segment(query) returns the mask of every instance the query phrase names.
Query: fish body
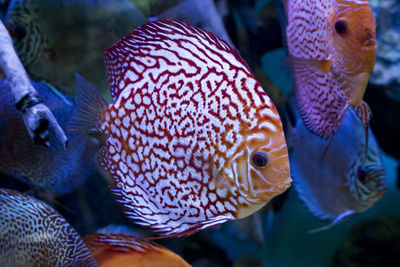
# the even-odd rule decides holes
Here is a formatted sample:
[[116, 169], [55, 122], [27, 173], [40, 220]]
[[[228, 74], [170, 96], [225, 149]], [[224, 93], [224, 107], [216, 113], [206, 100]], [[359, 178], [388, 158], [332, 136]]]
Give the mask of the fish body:
[[140, 267], [151, 266], [175, 266], [186, 267], [191, 266], [183, 259], [178, 255], [166, 248], [152, 242], [129, 235], [121, 234], [112, 234], [94, 233], [86, 236], [84, 240], [89, 249], [99, 265], [104, 267], [109, 266], [133, 267], [136, 266]]
[[7, 11], [5, 23], [12, 37], [18, 55], [30, 76], [38, 80], [44, 80], [72, 96], [75, 88], [74, 79], [74, 73], [78, 72], [87, 77], [100, 89], [104, 97], [109, 97], [107, 84], [103, 74], [103, 51], [116, 40], [129, 33], [134, 28], [146, 22], [145, 16], [134, 6], [130, 0], [116, 0], [112, 1], [104, 0], [12, 0]]
[[370, 107], [362, 100], [370, 74], [374, 70], [376, 46], [375, 19], [367, 0], [313, 0], [309, 1], [297, 0], [285, 0], [288, 23], [286, 31], [289, 56], [288, 63], [292, 67], [294, 76], [294, 86], [297, 105], [304, 123], [308, 129], [319, 136], [330, 137], [336, 132], [346, 111], [350, 107], [356, 107], [357, 112], [366, 130], [371, 116]]
[[[47, 192], [59, 194], [69, 193], [76, 187], [83, 183], [89, 175], [92, 169], [89, 167], [92, 163], [97, 145], [91, 138], [75, 133], [66, 133], [69, 141], [68, 147], [64, 149], [63, 145], [56, 142], [51, 144], [49, 148], [33, 143], [26, 129], [21, 113], [16, 109], [11, 89], [6, 79], [2, 79], [0, 83], [0, 119], [0, 172], [21, 177]], [[66, 126], [72, 115], [73, 109], [73, 101], [65, 95], [59, 93], [57, 94], [44, 84], [32, 81], [33, 86], [46, 104], [53, 113], [61, 127], [66, 129]], [[50, 136], [51, 140], [56, 140], [52, 131], [50, 131]]]
[[90, 253], [83, 240], [79, 235], [66, 220], [48, 205], [34, 198], [16, 191], [7, 189], [0, 189], [0, 266], [97, 266], [96, 261]]
[[225, 28], [222, 17], [219, 12], [214, 1], [210, 0], [204, 0], [200, 1], [192, 0], [185, 0], [180, 3], [156, 15], [157, 19], [174, 19], [185, 22], [189, 24], [194, 25], [201, 28], [206, 30], [212, 32], [228, 43], [233, 47], [233, 43], [230, 38]]
[[188, 234], [229, 220], [246, 217], [264, 206], [270, 199], [286, 190], [291, 182], [286, 143], [279, 115], [272, 102], [251, 73], [247, 65], [233, 48], [213, 34], [185, 23], [172, 20], [160, 20], [143, 25], [105, 51], [105, 58], [107, 75], [114, 104], [104, 102], [90, 83], [78, 76], [78, 108], [71, 125], [71, 130], [84, 130], [105, 132], [108, 137], [98, 157], [99, 165], [113, 178], [112, 193], [128, 217], [163, 234], [174, 235]]
[[[295, 188], [307, 207], [314, 215], [323, 220], [329, 220], [335, 223], [351, 215], [365, 211], [375, 204], [383, 195], [386, 191], [384, 169], [381, 162], [379, 148], [370, 128], [367, 153], [365, 155], [365, 143], [363, 126], [352, 107], [344, 116], [343, 122], [329, 145], [329, 140], [322, 139], [308, 131], [297, 112], [293, 112], [295, 120], [294, 127], [288, 135], [288, 141], [291, 169]], [[292, 103], [292, 112], [295, 110]]]

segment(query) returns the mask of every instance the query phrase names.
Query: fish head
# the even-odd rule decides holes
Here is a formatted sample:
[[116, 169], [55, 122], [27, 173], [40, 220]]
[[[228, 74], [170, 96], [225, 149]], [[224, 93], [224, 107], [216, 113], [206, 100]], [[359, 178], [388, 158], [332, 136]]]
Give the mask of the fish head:
[[376, 22], [370, 7], [368, 1], [343, 1], [337, 1], [333, 14], [328, 22], [332, 38], [332, 54], [336, 72], [344, 74], [340, 78], [346, 80], [348, 87], [353, 89], [348, 97], [354, 106], [361, 102], [370, 74], [374, 68], [377, 44], [376, 39]]
[[234, 154], [230, 161], [227, 174], [234, 183], [230, 186], [238, 189], [237, 195], [238, 209], [236, 217], [241, 218], [245, 217], [257, 211], [273, 198], [287, 190], [291, 186], [290, 168], [289, 164], [287, 144], [284, 136], [283, 129], [279, 115], [273, 105], [272, 109], [262, 110], [259, 114], [260, 117], [258, 125], [252, 129], [243, 129], [244, 140]]
[[376, 144], [370, 142], [368, 148], [368, 152], [366, 157], [359, 155], [359, 164], [356, 164], [356, 168], [349, 172], [347, 178], [349, 186], [350, 191], [357, 202], [361, 204], [361, 211], [365, 210], [369, 208], [381, 198], [386, 191], [385, 176], [384, 169], [380, 160], [379, 155]]

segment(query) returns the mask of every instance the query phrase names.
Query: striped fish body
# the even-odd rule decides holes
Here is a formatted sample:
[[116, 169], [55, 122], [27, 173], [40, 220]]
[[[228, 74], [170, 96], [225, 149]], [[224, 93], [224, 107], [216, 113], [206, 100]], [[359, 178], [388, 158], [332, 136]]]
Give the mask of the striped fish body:
[[[353, 215], [364, 211], [370, 208], [382, 197], [386, 190], [384, 170], [380, 157], [379, 148], [370, 128], [367, 153], [365, 155], [365, 143], [363, 127], [352, 107], [345, 115], [341, 125], [330, 145], [328, 140], [322, 139], [308, 131], [297, 112], [293, 113], [295, 118], [294, 127], [288, 135], [288, 141], [291, 169], [295, 189], [308, 208], [313, 214], [321, 219], [336, 222], [344, 219], [344, 215]], [[325, 149], [329, 144], [329, 150]]]
[[0, 246], [1, 250], [0, 265], [3, 266], [97, 266], [96, 261], [90, 253], [83, 240], [79, 235], [65, 219], [45, 203], [13, 190], [5, 189], [0, 189]]
[[286, 9], [288, 24], [286, 29], [289, 55], [289, 63], [293, 69], [296, 100], [301, 116], [307, 128], [314, 133], [323, 137], [330, 137], [336, 132], [347, 109], [352, 106], [356, 107], [358, 115], [367, 129], [371, 113], [367, 104], [362, 101], [368, 80], [375, 63], [376, 40], [375, 33], [375, 20], [367, 0], [331, 0], [327, 1], [317, 0], [306, 1], [296, 0], [286, 0]]
[[272, 197], [285, 191], [291, 182], [286, 144], [279, 115], [272, 102], [255, 79], [244, 61], [228, 44], [211, 33], [181, 22], [170, 20], [161, 20], [143, 25], [108, 49], [105, 54], [106, 68], [114, 104], [107, 104], [99, 97], [89, 83], [78, 77], [78, 83], [82, 83], [83, 93], [77, 97], [83, 112], [78, 111], [71, 128], [76, 130], [89, 129], [107, 133], [108, 137], [99, 155], [99, 164], [114, 180], [112, 192], [128, 217], [163, 234], [176, 235], [188, 234], [228, 220], [245, 217], [265, 205]]

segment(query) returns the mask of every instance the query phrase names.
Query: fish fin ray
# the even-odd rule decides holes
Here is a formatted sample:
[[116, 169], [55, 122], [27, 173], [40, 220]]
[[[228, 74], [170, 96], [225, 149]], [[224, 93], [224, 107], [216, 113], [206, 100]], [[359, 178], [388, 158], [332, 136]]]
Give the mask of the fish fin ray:
[[372, 112], [368, 104], [364, 101], [363, 101], [355, 107], [357, 116], [359, 117], [363, 125], [365, 133], [365, 155], [367, 155], [368, 151], [368, 144], [369, 132], [368, 127], [369, 129], [369, 123], [372, 116]]
[[346, 210], [337, 216], [335, 218], [332, 222], [324, 226], [314, 229], [307, 231], [308, 234], [311, 234], [326, 230], [327, 230], [351, 217], [355, 215], [357, 213], [353, 210]]
[[75, 74], [77, 83], [76, 82], [75, 100], [76, 104], [73, 115], [68, 125], [68, 130], [71, 131], [94, 132], [100, 132], [101, 120], [102, 113], [106, 110], [108, 104], [101, 96], [100, 94], [92, 84], [78, 74]]

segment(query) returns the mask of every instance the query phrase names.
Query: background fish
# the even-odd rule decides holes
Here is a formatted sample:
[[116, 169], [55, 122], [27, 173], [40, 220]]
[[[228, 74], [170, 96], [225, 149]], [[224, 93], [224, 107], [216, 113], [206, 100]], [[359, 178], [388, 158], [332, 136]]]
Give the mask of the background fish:
[[63, 217], [46, 204], [34, 198], [16, 191], [7, 189], [0, 189], [0, 266], [97, 266], [95, 260], [79, 235], [68, 223]]
[[183, 259], [181, 257], [170, 250], [155, 243], [147, 240], [138, 238], [134, 236], [121, 234], [113, 234], [109, 233], [105, 234], [101, 233], [95, 233], [85, 236], [84, 241], [100, 266], [136, 266], [140, 267], [149, 266], [184, 266], [186, 267], [191, 266]]
[[228, 44], [211, 33], [178, 21], [166, 20], [145, 24], [106, 50], [105, 57], [108, 79], [114, 104], [107, 104], [92, 85], [78, 75], [78, 109], [71, 126], [72, 130], [100, 131], [109, 135], [99, 155], [99, 164], [114, 180], [112, 192], [127, 216], [163, 234], [178, 235], [191, 233], [229, 220], [246, 217], [264, 206], [270, 199], [286, 190], [290, 185], [289, 167], [286, 144], [279, 115], [267, 95], [256, 80], [243, 60]]
[[[15, 107], [12, 93], [7, 80], [0, 80], [0, 91], [2, 92], [0, 96], [0, 172], [8, 174], [16, 175], [25, 179], [49, 193], [54, 193], [63, 194], [71, 192], [74, 188], [83, 183], [92, 170], [94, 154], [97, 147], [97, 143], [94, 139], [75, 133], [66, 133], [68, 137], [69, 143], [67, 149], [57, 142], [52, 143], [49, 148], [36, 144], [32, 142], [23, 122], [22, 115]], [[31, 81], [36, 90], [41, 96], [44, 102], [51, 110], [59, 123], [64, 129], [72, 115], [73, 107], [73, 102], [66, 96], [53, 91], [44, 84]], [[51, 140], [56, 140], [52, 131], [50, 135]]]
[[366, 130], [371, 116], [370, 107], [362, 100], [370, 74], [373, 69], [375, 62], [376, 41], [375, 36], [375, 20], [367, 0], [333, 0], [329, 1], [317, 0], [306, 1], [300, 0], [285, 0], [288, 23], [286, 30], [289, 55], [288, 63], [292, 66], [294, 77], [294, 86], [297, 106], [304, 123], [308, 129], [319, 136], [328, 137], [333, 135], [337, 130], [346, 111], [349, 107], [356, 107], [357, 112]]
[[232, 46], [234, 46], [225, 28], [222, 17], [219, 13], [217, 8], [213, 0], [204, 0], [200, 1], [192, 0], [185, 0], [178, 4], [168, 9], [159, 14], [156, 15], [157, 19], [174, 19], [182, 21], [201, 28], [206, 30], [212, 32], [218, 36], [223, 40], [227, 42]]
[[313, 214], [323, 220], [329, 220], [335, 223], [347, 217], [368, 209], [380, 199], [386, 191], [384, 170], [382, 165], [378, 145], [370, 129], [367, 154], [365, 156], [365, 143], [363, 127], [354, 110], [350, 109], [346, 113], [342, 123], [327, 150], [329, 141], [322, 139], [308, 131], [294, 108], [293, 102], [290, 109], [293, 116], [292, 120], [295, 126], [288, 134], [288, 142], [292, 175], [297, 192], [308, 208]]
[[47, 81], [70, 95], [74, 95], [74, 73], [78, 72], [87, 77], [99, 88], [105, 98], [109, 98], [109, 92], [103, 73], [103, 51], [116, 40], [129, 33], [136, 27], [146, 22], [142, 13], [128, 0], [116, 0], [112, 1], [104, 0], [15, 0], [10, 3], [7, 13], [5, 23], [13, 39], [18, 55], [28, 72], [34, 79]]

